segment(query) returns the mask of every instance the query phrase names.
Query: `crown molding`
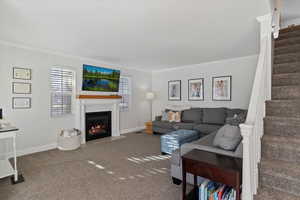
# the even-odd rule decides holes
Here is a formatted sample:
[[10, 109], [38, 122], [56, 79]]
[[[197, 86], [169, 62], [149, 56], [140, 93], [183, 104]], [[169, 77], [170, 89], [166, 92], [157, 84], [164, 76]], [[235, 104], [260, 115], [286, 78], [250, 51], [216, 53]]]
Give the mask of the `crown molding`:
[[150, 73], [152, 72], [148, 70], [141, 69], [134, 67], [121, 66], [120, 64], [110, 63], [100, 60], [87, 57], [78, 56], [69, 54], [63, 52], [52, 50], [41, 48], [31, 46], [23, 44], [0, 40], [0, 44], [3, 45], [18, 48], [27, 50], [34, 51], [46, 54], [50, 54], [52, 55], [59, 56], [67, 58], [75, 59], [81, 61], [88, 61], [98, 63], [105, 65], [112, 66], [122, 69], [132, 70]]
[[178, 70], [182, 69], [186, 69], [201, 65], [208, 64], [215, 64], [219, 63], [232, 61], [236, 60], [249, 58], [253, 57], [257, 57], [259, 55], [257, 54], [253, 54], [251, 55], [245, 56], [232, 58], [219, 60], [209, 62], [205, 62], [196, 64], [186, 65], [175, 67], [170, 68], [166, 69], [156, 70], [152, 71], [152, 74], [163, 72]]

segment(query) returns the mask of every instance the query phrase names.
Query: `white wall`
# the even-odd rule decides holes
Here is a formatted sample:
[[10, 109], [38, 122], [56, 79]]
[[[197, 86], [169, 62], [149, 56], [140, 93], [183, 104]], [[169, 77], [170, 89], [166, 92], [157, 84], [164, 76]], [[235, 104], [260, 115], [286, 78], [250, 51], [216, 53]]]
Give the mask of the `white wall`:
[[[66, 57], [43, 52], [0, 44], [0, 108], [3, 108], [4, 117], [14, 125], [20, 128], [20, 134], [17, 139], [17, 149], [23, 153], [34, 151], [37, 149], [46, 149], [54, 147], [56, 142], [56, 135], [61, 128], [70, 128], [75, 127], [75, 119], [74, 115], [58, 118], [51, 118], [49, 113], [50, 99], [49, 72], [52, 66], [64, 66], [69, 67], [77, 72], [77, 89], [81, 88], [80, 77], [82, 73], [82, 64], [89, 64], [99, 66], [103, 65], [94, 61], [81, 59], [72, 57]], [[121, 112], [120, 121], [121, 132], [132, 130], [143, 126], [145, 121], [149, 120], [149, 105], [144, 96], [146, 91], [151, 88], [151, 73], [122, 68], [121, 69], [121, 75], [131, 76], [133, 89], [132, 94], [132, 106], [129, 112]], [[27, 110], [12, 110], [12, 96], [25, 96], [23, 95], [12, 95], [12, 70], [14, 66], [27, 68], [31, 68], [33, 73], [32, 77], [32, 95], [26, 95], [32, 98], [32, 108]], [[110, 66], [114, 68], [120, 68], [116, 66]]]
[[[232, 59], [200, 64], [181, 67], [173, 70], [169, 70], [154, 72], [152, 76], [152, 89], [158, 95], [153, 103], [153, 115], [160, 115], [161, 111], [168, 105], [187, 105], [195, 107], [220, 107], [243, 108], [248, 108], [253, 81], [257, 63], [257, 55]], [[232, 101], [212, 101], [212, 76], [224, 76], [226, 75], [232, 75]], [[188, 79], [195, 79], [198, 78], [204, 78], [204, 91], [205, 101], [188, 101], [188, 90], [187, 92], [188, 84]], [[181, 80], [182, 86], [182, 101], [168, 101], [168, 80]]]

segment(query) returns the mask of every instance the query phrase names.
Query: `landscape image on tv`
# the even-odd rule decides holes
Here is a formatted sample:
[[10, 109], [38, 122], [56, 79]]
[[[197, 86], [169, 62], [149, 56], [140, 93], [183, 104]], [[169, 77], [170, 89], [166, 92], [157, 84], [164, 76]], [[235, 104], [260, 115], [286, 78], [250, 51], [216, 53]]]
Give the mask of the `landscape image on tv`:
[[112, 92], [118, 92], [119, 87], [120, 71], [121, 70], [107, 69], [109, 68], [97, 67], [83, 64], [83, 79], [82, 90], [87, 91], [91, 91]]

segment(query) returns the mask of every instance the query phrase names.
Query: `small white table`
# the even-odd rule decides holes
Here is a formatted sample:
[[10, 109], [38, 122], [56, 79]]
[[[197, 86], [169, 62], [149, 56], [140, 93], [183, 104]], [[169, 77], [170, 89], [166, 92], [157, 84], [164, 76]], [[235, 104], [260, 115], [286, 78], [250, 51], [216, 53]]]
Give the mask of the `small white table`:
[[8, 159], [10, 158], [6, 158], [2, 160], [0, 160], [0, 178], [2, 178], [14, 175], [14, 183], [17, 183], [18, 181], [17, 159], [16, 154], [16, 136], [17, 132], [19, 129], [15, 127], [6, 127], [0, 129], [0, 140], [3, 139], [12, 139], [13, 151], [14, 162], [14, 166], [12, 166]]

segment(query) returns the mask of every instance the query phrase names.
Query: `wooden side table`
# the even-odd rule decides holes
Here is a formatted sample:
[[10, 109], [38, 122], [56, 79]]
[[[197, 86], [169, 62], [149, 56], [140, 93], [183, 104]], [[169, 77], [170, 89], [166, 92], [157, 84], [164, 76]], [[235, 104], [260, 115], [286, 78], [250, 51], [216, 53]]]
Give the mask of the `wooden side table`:
[[201, 177], [209, 179], [212, 181], [218, 182], [233, 187], [236, 191], [236, 200], [240, 200], [240, 188], [242, 181], [242, 159], [227, 156], [213, 153], [195, 149], [182, 156], [182, 177], [183, 175], [182, 194], [183, 194], [182, 199], [185, 200], [187, 199], [186, 192], [186, 172], [190, 173], [194, 175], [194, 190], [192, 191], [195, 194], [193, 199], [196, 199], [198, 192], [196, 192], [198, 187], [197, 182], [197, 176], [201, 176]]
[[153, 134], [152, 123], [153, 122], [146, 122], [145, 124], [146, 130], [144, 131], [148, 134]]

